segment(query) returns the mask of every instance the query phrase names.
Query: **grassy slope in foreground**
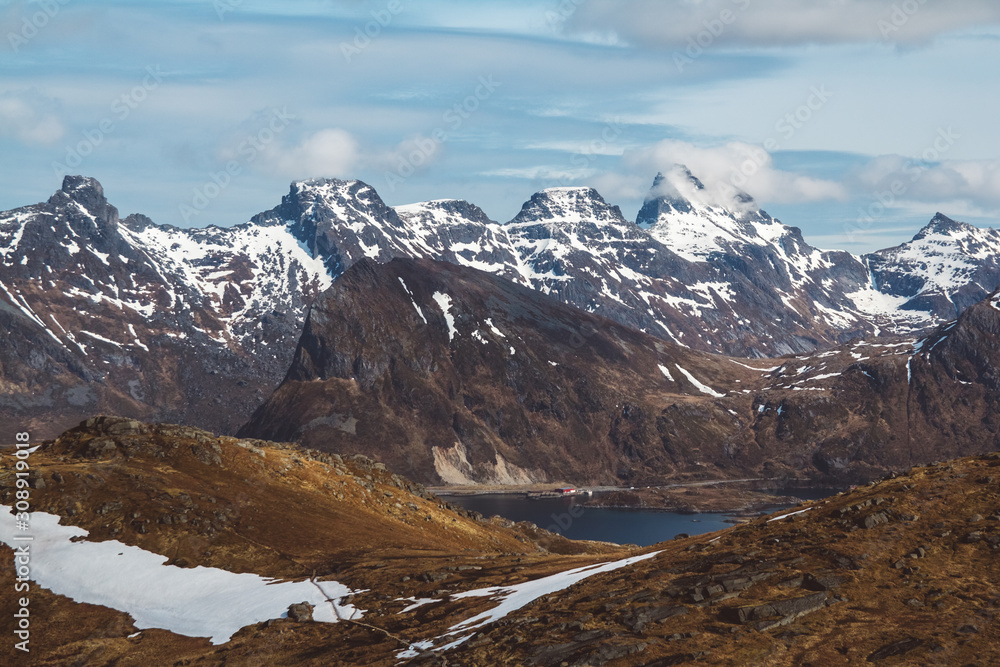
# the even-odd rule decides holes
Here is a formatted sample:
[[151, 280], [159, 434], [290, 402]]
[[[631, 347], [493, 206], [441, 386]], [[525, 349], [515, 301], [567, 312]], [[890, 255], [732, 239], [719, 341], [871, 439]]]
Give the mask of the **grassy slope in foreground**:
[[[546, 595], [475, 631], [465, 644], [443, 653], [417, 654], [410, 664], [575, 665], [763, 664], [989, 664], [1000, 659], [1000, 585], [1000, 455], [964, 459], [925, 468], [799, 508], [809, 510], [776, 520], [772, 516], [710, 535], [676, 540], [637, 552], [554, 540], [527, 528], [464, 516], [373, 462], [313, 455], [293, 446], [219, 438], [192, 429], [102, 418], [75, 429], [32, 455], [32, 468], [44, 483], [31, 491], [36, 511], [62, 515], [63, 522], [90, 530], [89, 540], [115, 540], [165, 555], [177, 566], [208, 566], [275, 577], [333, 579], [362, 592], [351, 601], [372, 627], [286, 620], [249, 625], [222, 646], [160, 630], [137, 631], [128, 614], [79, 602], [36, 588], [32, 591], [33, 651], [27, 664], [287, 664], [393, 665], [409, 645], [442, 647], [441, 637], [462, 623], [498, 606], [489, 597], [455, 595], [496, 586], [513, 587], [597, 563], [647, 556]], [[4, 608], [13, 608], [13, 577], [8, 567], [0, 571]], [[539, 548], [538, 536], [554, 548], [581, 553], [561, 556]], [[2, 503], [10, 504], [10, 485], [5, 482]], [[429, 601], [415, 609], [409, 597]], [[11, 470], [7, 456], [0, 477]]]

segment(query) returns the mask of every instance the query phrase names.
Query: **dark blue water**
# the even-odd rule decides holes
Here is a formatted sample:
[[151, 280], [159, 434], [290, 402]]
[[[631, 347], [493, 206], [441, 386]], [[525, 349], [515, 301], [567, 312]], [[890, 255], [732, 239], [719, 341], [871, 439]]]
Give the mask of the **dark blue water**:
[[[733, 525], [731, 515], [716, 513], [701, 513], [693, 514], [639, 509], [631, 510], [583, 507], [575, 497], [529, 500], [520, 495], [483, 495], [479, 496], [447, 496], [448, 501], [487, 516], [498, 515], [516, 522], [527, 521], [571, 539], [592, 540], [646, 546], [671, 539], [682, 532], [691, 535], [713, 532]], [[802, 500], [817, 500], [834, 495], [842, 489], [813, 488], [809, 489], [773, 489], [764, 492], [782, 496], [789, 496]], [[773, 512], [788, 506], [775, 506]]]
[[733, 525], [725, 522], [729, 515], [714, 513], [686, 514], [649, 510], [629, 510], [585, 507], [578, 504], [576, 498], [561, 498], [528, 500], [522, 496], [508, 495], [485, 495], [481, 496], [447, 496], [448, 501], [487, 516], [498, 515], [516, 522], [527, 521], [571, 539], [592, 540], [646, 546], [671, 539], [682, 532], [692, 535], [716, 531]]

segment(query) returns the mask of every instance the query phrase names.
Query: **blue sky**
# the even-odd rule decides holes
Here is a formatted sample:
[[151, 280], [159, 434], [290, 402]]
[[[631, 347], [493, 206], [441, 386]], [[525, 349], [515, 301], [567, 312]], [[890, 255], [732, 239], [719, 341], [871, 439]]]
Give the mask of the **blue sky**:
[[158, 222], [183, 226], [232, 225], [277, 204], [292, 180], [313, 177], [359, 178], [373, 185], [390, 205], [440, 198], [468, 198], [500, 222], [512, 218], [534, 191], [557, 185], [592, 185], [633, 219], [657, 171], [684, 162], [705, 182], [738, 184], [784, 222], [800, 227], [813, 245], [861, 252], [897, 244], [911, 237], [937, 211], [980, 225], [994, 225], [1000, 214], [1000, 91], [994, 69], [1000, 58], [1000, 4], [992, 0], [570, 0], [543, 2], [198, 0], [127, 2], [74, 0], [0, 1], [0, 210], [46, 199], [68, 171], [97, 177], [122, 213], [142, 212]]

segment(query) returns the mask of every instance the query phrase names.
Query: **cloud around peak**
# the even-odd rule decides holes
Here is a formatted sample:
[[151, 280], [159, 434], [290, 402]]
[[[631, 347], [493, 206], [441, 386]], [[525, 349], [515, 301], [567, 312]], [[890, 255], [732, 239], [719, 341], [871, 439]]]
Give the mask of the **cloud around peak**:
[[[839, 183], [779, 169], [774, 164], [772, 156], [760, 147], [740, 142], [730, 142], [720, 146], [706, 147], [679, 140], [664, 140], [647, 148], [627, 151], [622, 160], [623, 171], [619, 176], [596, 179], [599, 187], [608, 188], [609, 194], [625, 197], [635, 197], [638, 192], [635, 183], [648, 183], [648, 174], [662, 172], [664, 179], [657, 185], [657, 195], [676, 196], [700, 203], [728, 208], [745, 208], [754, 205], [747, 201], [748, 196], [766, 203], [793, 203], [834, 200], [841, 201], [849, 197], [846, 189]], [[700, 189], [691, 179], [692, 174], [699, 181]]]

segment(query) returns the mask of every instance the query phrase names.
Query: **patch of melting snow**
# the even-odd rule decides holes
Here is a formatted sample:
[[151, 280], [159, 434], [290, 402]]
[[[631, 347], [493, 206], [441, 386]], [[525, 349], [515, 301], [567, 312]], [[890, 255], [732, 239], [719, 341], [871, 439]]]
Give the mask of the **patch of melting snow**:
[[[139, 630], [156, 628], [191, 637], [209, 637], [214, 645], [225, 643], [240, 629], [252, 624], [286, 616], [289, 605], [305, 601], [315, 606], [314, 617], [316, 621], [332, 623], [344, 618], [360, 618], [363, 612], [350, 605], [330, 603], [357, 592], [337, 582], [280, 581], [246, 573], [240, 574], [209, 567], [183, 568], [165, 565], [167, 557], [116, 541], [70, 541], [88, 536], [89, 532], [79, 527], [59, 525], [60, 516], [32, 511], [31, 579], [39, 586], [78, 602], [104, 606], [129, 614]], [[0, 505], [0, 541], [12, 548], [23, 547], [26, 543], [15, 540], [15, 518], [12, 508]]]
[[658, 365], [658, 367], [662, 373], [666, 378], [672, 382], [674, 381], [674, 379], [668, 368], [663, 365]]
[[413, 294], [404, 281], [402, 277], [398, 277], [399, 281], [409, 296], [412, 304], [416, 310], [419, 316], [426, 325], [427, 321], [421, 309], [417, 304], [413, 295]]
[[808, 511], [813, 508], [810, 507], [805, 509], [777, 516], [768, 520], [767, 523], [773, 522], [803, 513]]
[[452, 305], [452, 299], [447, 295], [436, 291], [432, 297], [442, 311], [446, 320], [449, 332], [449, 341], [453, 340], [456, 333], [455, 323], [455, 319], [451, 311]]
[[781, 368], [781, 366], [777, 366], [772, 368], [756, 368], [746, 364], [730, 359], [731, 362], [750, 370], [757, 371], [762, 373], [766, 373], [773, 372]]
[[716, 391], [699, 381], [687, 371], [675, 363], [676, 368], [700, 391], [705, 394], [718, 398], [726, 397], [725, 395]]
[[[464, 592], [450, 596], [451, 600], [479, 597], [491, 597], [500, 601], [497, 606], [450, 627], [448, 632], [434, 639], [415, 643], [405, 650], [397, 653], [396, 657], [400, 659], [414, 658], [424, 651], [431, 649], [441, 652], [449, 650], [460, 645], [472, 637], [475, 631], [491, 623], [495, 622], [520, 609], [540, 598], [558, 592], [594, 575], [613, 571], [657, 556], [661, 551], [611, 562], [580, 567], [539, 579], [505, 587], [495, 587]], [[434, 647], [436, 642], [457, 636], [463, 635], [438, 648]]]
[[422, 606], [439, 601], [437, 599], [429, 598], [422, 598], [410, 597], [408, 598], [400, 598], [395, 601], [406, 601], [412, 603], [400, 611], [399, 613], [408, 613]]
[[502, 338], [506, 338], [505, 334], [502, 333], [492, 322], [491, 318], [485, 319], [485, 323], [490, 329], [493, 333]]
[[805, 380], [809, 382], [827, 379], [840, 376], [842, 374], [838, 372], [832, 373], [824, 374], [812, 377]]
[[92, 338], [117, 347], [120, 348], [123, 346], [117, 342], [91, 332], [82, 330], [78, 333], [88, 336]]

